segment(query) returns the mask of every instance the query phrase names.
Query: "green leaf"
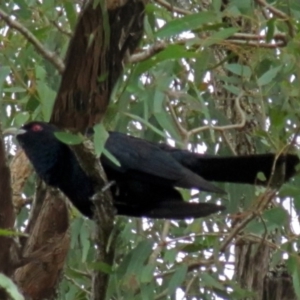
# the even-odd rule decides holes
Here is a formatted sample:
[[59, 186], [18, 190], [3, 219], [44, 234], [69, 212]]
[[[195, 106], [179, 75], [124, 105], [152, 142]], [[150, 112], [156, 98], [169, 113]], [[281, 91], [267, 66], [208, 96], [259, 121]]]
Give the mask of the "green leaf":
[[149, 265], [149, 264], [147, 265], [142, 268], [141, 277], [140, 281], [143, 283], [150, 283], [153, 278], [155, 269], [156, 266], [153, 264]]
[[12, 280], [3, 274], [0, 273], [0, 286], [4, 289], [5, 289], [7, 293], [11, 296], [12, 299], [17, 300], [25, 300], [24, 296], [19, 292], [17, 287]]
[[181, 45], [168, 45], [168, 47], [159, 53], [153, 56], [149, 59], [138, 64], [135, 69], [134, 72], [134, 76], [137, 76], [143, 73], [144, 73], [155, 66], [159, 63], [166, 60], [176, 59], [187, 58], [196, 58], [202, 56], [201, 52], [195, 52], [194, 50], [190, 50], [185, 47], [187, 46]]
[[235, 63], [231, 63], [233, 64], [226, 64], [225, 67], [228, 70], [233, 73], [242, 77], [250, 78], [248, 77], [250, 77], [252, 73], [250, 68], [248, 66]]
[[157, 31], [156, 36], [156, 38], [166, 38], [175, 35], [179, 34], [185, 31], [190, 31], [196, 29], [197, 29], [204, 24], [213, 22], [217, 20], [217, 14], [216, 14], [212, 12], [202, 12], [194, 14], [193, 14], [180, 18], [175, 19], [165, 24], [161, 29]]
[[275, 31], [275, 26], [276, 18], [271, 18], [267, 21], [267, 22], [266, 26], [267, 25], [266, 42], [269, 43], [270, 43], [273, 38]]
[[71, 133], [65, 132], [55, 132], [54, 134], [58, 140], [59, 140], [64, 143], [68, 145], [77, 145], [83, 142], [84, 138], [80, 135], [76, 135]]
[[180, 136], [176, 129], [176, 124], [175, 126], [174, 121], [168, 113], [165, 110], [160, 113], [155, 113], [154, 115], [156, 119], [160, 126], [170, 133], [171, 137], [176, 139], [176, 141], [180, 141]]
[[178, 252], [175, 248], [173, 249], [169, 249], [165, 251], [164, 256], [164, 258], [163, 256], [165, 262], [167, 263], [174, 264], [174, 263], [175, 262]]
[[154, 59], [156, 62], [160, 62], [166, 60], [174, 59], [187, 58], [193, 58], [201, 56], [201, 53], [196, 52], [193, 50], [191, 50], [187, 49], [185, 45], [174, 45], [170, 44], [162, 51], [155, 56], [154, 55]]
[[15, 115], [14, 120], [14, 125], [17, 127], [19, 127], [24, 124], [29, 120], [30, 116], [28, 112], [24, 111], [20, 112], [19, 112]]
[[120, 167], [121, 165], [117, 158], [113, 155], [106, 149], [104, 147], [103, 151], [103, 155], [104, 155], [110, 160], [117, 166]]
[[[280, 190], [279, 195], [281, 197], [292, 197], [294, 198], [299, 196], [300, 194], [300, 187], [294, 185], [290, 183], [285, 183]], [[299, 207], [300, 209], [300, 206]]]
[[212, 45], [220, 43], [222, 41], [227, 39], [240, 30], [237, 28], [226, 28], [214, 33], [207, 38], [205, 39], [201, 42], [202, 46], [208, 47]]
[[56, 92], [51, 89], [44, 81], [38, 80], [37, 83], [37, 90], [39, 94], [40, 100], [41, 98], [42, 110], [43, 116], [45, 121], [49, 121], [51, 116], [54, 103], [56, 95]]
[[19, 236], [28, 237], [28, 234], [22, 233], [23, 232], [18, 232], [11, 230], [4, 229], [0, 229], [0, 236], [12, 236], [10, 237]]
[[275, 207], [268, 210], [263, 213], [262, 217], [263, 221], [260, 219], [256, 219], [251, 221], [246, 227], [247, 232], [250, 232], [256, 234], [263, 234], [267, 231], [269, 232], [283, 226], [287, 223], [287, 214], [285, 210], [279, 207]]
[[257, 175], [257, 178], [262, 181], [265, 181], [266, 179], [266, 177], [264, 173], [263, 172], [259, 172]]
[[224, 88], [230, 92], [238, 96], [239, 94], [240, 96], [241, 91], [240, 87], [238, 87], [231, 85], [224, 85]]
[[6, 66], [1, 66], [0, 69], [0, 90], [1, 92], [4, 83], [6, 79], [10, 72], [10, 67]]
[[142, 240], [138, 245], [131, 253], [131, 259], [127, 269], [127, 274], [139, 274], [140, 277], [140, 271], [144, 266], [145, 261], [148, 259], [152, 251], [153, 246], [153, 242], [150, 240]]
[[188, 268], [187, 269], [187, 265], [180, 265], [176, 270], [172, 277], [171, 278], [168, 285], [169, 294], [173, 294], [176, 290], [176, 289], [180, 287], [184, 280], [185, 280]]
[[269, 84], [276, 76], [280, 71], [282, 68], [282, 66], [278, 66], [278, 67], [273, 68], [264, 73], [258, 80], [257, 83], [259, 86], [263, 86]]
[[300, 264], [299, 257], [297, 256], [290, 255], [286, 263], [288, 269], [290, 274], [292, 275], [293, 283], [294, 290], [296, 294], [298, 299], [300, 299], [300, 283], [299, 285], [300, 279]]
[[125, 115], [140, 122], [148, 127], [159, 135], [163, 137], [164, 138], [166, 137], [164, 133], [158, 129], [150, 123], [142, 118], [138, 116], [128, 113], [122, 113]]
[[113, 270], [111, 266], [103, 262], [94, 262], [88, 265], [90, 269], [100, 271], [106, 274], [112, 274], [113, 272]]
[[14, 87], [5, 88], [4, 87], [3, 92], [11, 93], [15, 93], [26, 92], [26, 89], [22, 87], [18, 86], [12, 86]]
[[47, 74], [45, 70], [42, 66], [38, 65], [35, 65], [35, 75], [36, 79], [43, 81], [45, 80]]
[[90, 249], [91, 245], [90, 238], [90, 232], [85, 223], [81, 228], [79, 238], [80, 236], [80, 241], [82, 248], [81, 260], [82, 262], [86, 262], [87, 260], [88, 253]]
[[201, 278], [207, 286], [216, 288], [220, 290], [224, 290], [224, 286], [217, 280], [212, 276], [206, 272], [204, 272], [201, 274]]
[[278, 227], [282, 226], [286, 223], [287, 219], [287, 212], [282, 208], [278, 207], [274, 207], [264, 212], [263, 217], [267, 223], [267, 227], [273, 226], [277, 226]]
[[62, 3], [64, 6], [69, 23], [71, 28], [74, 28], [77, 21], [77, 14], [75, 8], [75, 4], [72, 2], [67, 1], [63, 1]]
[[102, 123], [101, 123], [94, 126], [94, 144], [96, 157], [100, 157], [100, 156], [103, 151], [105, 143], [109, 136], [108, 132], [105, 129]]

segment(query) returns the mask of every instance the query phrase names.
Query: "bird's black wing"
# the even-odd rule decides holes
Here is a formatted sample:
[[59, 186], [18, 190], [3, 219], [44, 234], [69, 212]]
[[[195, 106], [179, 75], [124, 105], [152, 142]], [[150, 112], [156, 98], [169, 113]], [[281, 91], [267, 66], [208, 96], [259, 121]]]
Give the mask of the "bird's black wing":
[[116, 132], [111, 132], [105, 146], [108, 151], [117, 158], [121, 165], [121, 167], [116, 166], [115, 164], [108, 159], [102, 156], [101, 160], [105, 169], [109, 168], [114, 170], [119, 173], [123, 173], [124, 176], [128, 176], [134, 179], [144, 180], [163, 185], [171, 185], [184, 188], [196, 188], [205, 191], [224, 193], [221, 189], [208, 182], [184, 166], [156, 144], [120, 133]]
[[[200, 176], [209, 181], [255, 184], [261, 184], [268, 183], [272, 175], [275, 180], [274, 184], [276, 184], [276, 180], [284, 182], [290, 179], [296, 172], [296, 167], [299, 163], [299, 157], [294, 154], [283, 154], [276, 158], [276, 155], [271, 153], [236, 156], [222, 156], [197, 154], [184, 150], [173, 148], [164, 144], [159, 144], [159, 147], [173, 157], [178, 162]], [[257, 176], [259, 172], [263, 173], [265, 177], [265, 181], [258, 180]]]

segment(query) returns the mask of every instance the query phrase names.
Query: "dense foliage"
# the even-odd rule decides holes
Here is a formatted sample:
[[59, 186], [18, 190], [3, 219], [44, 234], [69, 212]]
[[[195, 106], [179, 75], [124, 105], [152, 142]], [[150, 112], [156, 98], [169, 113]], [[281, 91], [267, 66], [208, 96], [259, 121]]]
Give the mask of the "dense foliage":
[[[300, 101], [299, 67], [300, 5], [297, 1], [280, 0], [271, 5], [262, 0], [230, 1], [225, 5], [220, 1], [178, 1], [152, 0], [146, 5], [145, 32], [139, 48], [128, 60], [122, 77], [116, 86], [104, 122], [106, 129], [124, 132], [153, 141], [162, 141], [194, 151], [222, 155], [274, 152], [297, 151], [300, 115]], [[252, 276], [260, 272], [266, 277], [271, 276], [278, 265], [284, 263], [290, 282], [294, 287], [296, 296], [300, 297], [299, 238], [298, 212], [300, 208], [300, 181], [298, 177], [284, 185], [276, 195], [261, 187], [227, 184], [219, 185], [229, 193], [226, 197], [206, 193], [192, 194], [197, 201], [218, 201], [227, 206], [227, 212], [203, 219], [180, 221], [169, 221], [116, 217], [117, 237], [114, 266], [108, 266], [94, 261], [93, 235], [95, 223], [84, 218], [73, 209], [71, 213], [71, 245], [56, 299], [90, 299], [92, 271], [100, 269], [111, 274], [106, 299], [216, 299], [217, 295], [223, 299], [237, 299], [254, 296], [258, 288], [245, 280], [247, 264], [242, 267], [242, 257], [255, 256]], [[75, 26], [80, 5], [71, 0], [55, 1], [16, 0], [0, 2], [0, 88], [1, 120], [3, 128], [20, 125], [31, 120], [49, 120], [60, 81], [60, 74], [56, 62], [63, 61], [71, 34]], [[32, 205], [28, 204], [20, 210], [16, 224], [18, 231], [23, 231]], [[35, 190], [35, 178], [33, 174], [23, 188], [23, 197], [30, 200]], [[12, 16], [18, 26], [9, 27], [4, 18], [5, 14]], [[269, 247], [267, 257], [257, 255], [259, 247]], [[8, 143], [8, 151], [13, 155], [16, 145]], [[237, 247], [251, 244], [247, 253]], [[183, 189], [184, 198], [191, 199], [191, 193]], [[267, 268], [263, 268], [261, 259], [267, 262]], [[36, 51], [39, 46], [46, 52]]]

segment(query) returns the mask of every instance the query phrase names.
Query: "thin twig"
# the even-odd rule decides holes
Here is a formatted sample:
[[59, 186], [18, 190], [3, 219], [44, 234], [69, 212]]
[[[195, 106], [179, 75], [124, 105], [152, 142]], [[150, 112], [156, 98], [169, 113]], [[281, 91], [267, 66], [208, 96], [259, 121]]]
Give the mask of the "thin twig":
[[164, 226], [161, 235], [161, 240], [159, 244], [154, 250], [150, 256], [148, 263], [150, 264], [154, 264], [158, 256], [164, 247], [165, 247], [166, 243], [166, 239], [170, 229], [170, 224], [171, 226], [170, 220], [166, 220], [164, 223]]
[[271, 13], [276, 16], [283, 19], [286, 23], [289, 29], [289, 33], [291, 37], [294, 37], [294, 30], [293, 26], [290, 21], [290, 16], [286, 14], [280, 10], [277, 9], [273, 6], [269, 4], [263, 0], [255, 0], [259, 5], [267, 9]]
[[171, 4], [170, 3], [163, 0], [155, 0], [155, 2], [161, 6], [165, 7], [168, 11], [177, 13], [183, 15], [189, 15], [193, 13], [189, 11], [175, 6]]
[[195, 128], [189, 131], [188, 134], [191, 135], [197, 134], [203, 131], [208, 130], [222, 131], [221, 132], [228, 130], [235, 129], [241, 129], [245, 126], [246, 122], [246, 115], [242, 108], [241, 109], [240, 100], [244, 95], [244, 92], [242, 91], [235, 100], [235, 105], [239, 114], [240, 114], [241, 119], [240, 123], [227, 125], [222, 126], [206, 125], [201, 127]]
[[55, 53], [50, 51], [46, 49], [32, 33], [25, 27], [20, 23], [18, 21], [14, 20], [6, 13], [2, 10], [0, 8], [0, 16], [3, 21], [11, 28], [15, 29], [16, 30], [24, 36], [28, 42], [29, 42], [35, 47], [36, 51], [40, 54], [47, 60], [53, 64], [59, 72], [61, 75], [63, 72], [65, 67], [63, 62], [60, 57], [55, 54]]
[[89, 296], [93, 295], [92, 294], [91, 292], [84, 288], [83, 287], [82, 285], [77, 282], [73, 279], [66, 275], [64, 275], [65, 279], [70, 282], [74, 285], [79, 289], [85, 293]]
[[163, 41], [157, 41], [147, 49], [138, 53], [134, 54], [128, 58], [128, 63], [135, 63], [146, 60], [151, 57], [165, 49], [168, 45], [169, 44]]
[[63, 34], [69, 37], [70, 39], [72, 36], [72, 32], [65, 30], [58, 24], [55, 22], [57, 21], [51, 20], [48, 21], [59, 31]]
[[85, 272], [81, 270], [75, 268], [69, 267], [67, 268], [69, 269], [81, 276], [85, 277], [89, 279], [93, 278], [92, 277], [92, 274], [90, 274], [87, 272]]
[[[286, 36], [281, 33], [276, 34], [273, 38], [276, 42], [274, 43], [268, 43], [264, 42], [266, 39], [266, 35], [259, 35], [243, 33], [236, 33], [229, 37], [226, 41], [231, 44], [240, 45], [244, 45], [248, 47], [253, 47], [266, 48], [270, 49], [286, 46], [287, 42]], [[150, 46], [146, 49], [130, 56], [127, 62], [130, 63], [135, 63], [143, 61], [148, 59], [167, 48], [170, 45], [184, 45], [193, 42], [192, 47], [197, 48], [201, 47], [203, 40], [199, 43], [195, 43], [194, 39], [181, 39], [171, 43], [168, 43], [164, 41], [158, 41], [154, 44]], [[206, 38], [209, 39], [209, 36]]]
[[233, 44], [238, 45], [242, 45], [254, 47], [264, 48], [271, 49], [275, 49], [281, 47], [279, 48], [286, 46], [286, 41], [280, 41], [276, 43], [268, 43], [253, 41], [248, 41], [240, 40], [230, 39], [230, 43]]
[[191, 279], [187, 284], [185, 289], [184, 294], [182, 297], [182, 300], [186, 299], [186, 298], [188, 295], [188, 293], [197, 277], [195, 276], [191, 278]]
[[176, 125], [179, 132], [181, 136], [181, 137], [185, 139], [187, 137], [188, 133], [187, 131], [182, 125], [179, 121], [172, 104], [171, 104], [169, 100], [168, 105], [170, 112], [172, 118]]
[[221, 131], [221, 134], [225, 142], [233, 154], [233, 155], [237, 156], [237, 153], [233, 145], [232, 144], [229, 140], [227, 135], [225, 131]]
[[[258, 41], [262, 41], [266, 40], [266, 35], [255, 34], [245, 33], [235, 33], [227, 39], [232, 39], [245, 40], [250, 41], [248, 40]], [[277, 33], [272, 36], [273, 40], [276, 40], [286, 42], [286, 35], [282, 33]]]

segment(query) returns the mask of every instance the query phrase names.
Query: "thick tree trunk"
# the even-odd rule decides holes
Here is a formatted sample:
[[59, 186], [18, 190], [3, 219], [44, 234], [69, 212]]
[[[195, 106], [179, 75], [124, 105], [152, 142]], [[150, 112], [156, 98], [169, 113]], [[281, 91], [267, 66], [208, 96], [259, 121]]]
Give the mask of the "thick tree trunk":
[[26, 231], [29, 236], [24, 245], [22, 252], [24, 258], [29, 260], [30, 262], [24, 266], [16, 270], [14, 277], [18, 285], [22, 290], [24, 294], [34, 300], [45, 299], [54, 299], [57, 287], [68, 251], [70, 242], [69, 229], [68, 207], [65, 200], [61, 193], [47, 188], [47, 191], [40, 183], [36, 196], [36, 201], [41, 202], [41, 206], [36, 206], [33, 216], [34, 224], [30, 221]]

